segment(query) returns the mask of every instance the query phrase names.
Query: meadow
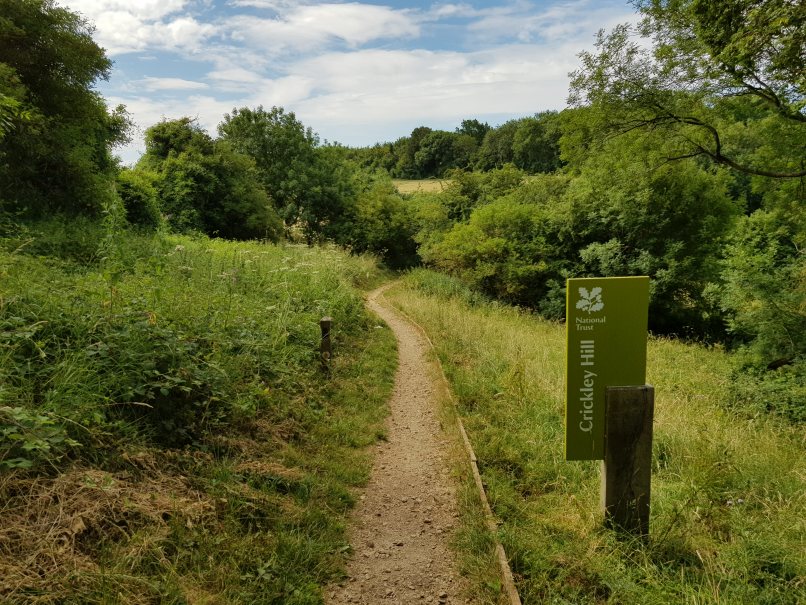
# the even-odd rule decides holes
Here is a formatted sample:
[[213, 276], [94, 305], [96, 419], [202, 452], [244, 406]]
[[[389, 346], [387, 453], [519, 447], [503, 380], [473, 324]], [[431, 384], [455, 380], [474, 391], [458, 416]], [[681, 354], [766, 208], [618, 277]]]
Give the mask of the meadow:
[[441, 192], [450, 183], [450, 179], [391, 179], [397, 191], [401, 194]]
[[[321, 585], [343, 575], [343, 560], [350, 548], [344, 534], [345, 515], [354, 502], [352, 488], [366, 481], [371, 463], [363, 447], [380, 439], [397, 358], [393, 334], [364, 311], [362, 290], [385, 278], [372, 257], [351, 256], [335, 248], [226, 242], [201, 236], [140, 233], [89, 220], [3, 225], [0, 254], [0, 601], [7, 603], [185, 603], [302, 604], [321, 602]], [[334, 356], [326, 372], [319, 359], [320, 317], [332, 316]]]
[[[431, 337], [450, 382], [475, 450], [494, 511], [500, 522], [499, 536], [509, 556], [523, 603], [582, 604], [796, 604], [806, 601], [806, 450], [802, 428], [762, 414], [750, 415], [744, 408], [732, 408], [729, 393], [730, 358], [722, 349], [651, 336], [648, 345], [648, 381], [656, 390], [650, 541], [628, 540], [603, 527], [599, 506], [599, 462], [565, 462], [563, 451], [564, 326], [508, 306], [490, 302], [450, 277], [417, 269], [386, 295], [397, 307], [420, 323]], [[480, 524], [468, 525], [458, 540], [471, 576], [489, 548]], [[479, 593], [496, 603], [495, 577], [478, 572]]]

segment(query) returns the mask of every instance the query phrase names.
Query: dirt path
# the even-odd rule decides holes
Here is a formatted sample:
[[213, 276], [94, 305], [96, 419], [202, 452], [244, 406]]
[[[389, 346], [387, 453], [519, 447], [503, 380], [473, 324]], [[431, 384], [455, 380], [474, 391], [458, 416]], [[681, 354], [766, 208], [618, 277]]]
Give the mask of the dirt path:
[[399, 363], [393, 396], [390, 401], [391, 415], [387, 422], [389, 441], [378, 444], [371, 479], [353, 516], [350, 538], [354, 553], [348, 565], [348, 579], [330, 590], [325, 601], [330, 605], [392, 603], [442, 603], [467, 604], [465, 585], [457, 572], [448, 544], [457, 521], [455, 485], [448, 469], [447, 438], [440, 428], [438, 405], [441, 392], [433, 364], [426, 359], [427, 344], [412, 325], [381, 301], [385, 287], [371, 292], [367, 305], [390, 326], [398, 338]]

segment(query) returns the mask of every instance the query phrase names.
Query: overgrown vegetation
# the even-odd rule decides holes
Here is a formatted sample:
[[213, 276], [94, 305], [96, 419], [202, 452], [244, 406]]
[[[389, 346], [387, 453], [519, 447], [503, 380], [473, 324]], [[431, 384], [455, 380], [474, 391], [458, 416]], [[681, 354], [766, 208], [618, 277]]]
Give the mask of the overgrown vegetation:
[[[12, 603], [177, 603], [205, 601], [235, 603], [318, 603], [322, 583], [339, 576], [346, 545], [342, 518], [353, 502], [349, 488], [366, 480], [369, 466], [363, 447], [383, 436], [382, 422], [395, 364], [395, 339], [366, 314], [357, 287], [366, 286], [381, 277], [372, 258], [350, 257], [334, 249], [227, 242], [200, 237], [149, 235], [56, 219], [5, 231], [0, 252], [0, 498], [4, 503], [0, 532], [0, 600]], [[336, 355], [328, 379], [318, 358], [319, 317], [333, 316]]]
[[[510, 557], [524, 603], [591, 603], [658, 604], [685, 602], [751, 604], [796, 604], [806, 599], [806, 557], [804, 553], [806, 498], [802, 488], [806, 468], [801, 430], [764, 415], [751, 418], [725, 410], [730, 359], [722, 350], [660, 338], [649, 339], [648, 380], [656, 390], [650, 542], [625, 541], [602, 526], [598, 512], [599, 474], [598, 463], [563, 461], [563, 408], [564, 328], [517, 309], [484, 301], [457, 280], [419, 269], [406, 278], [405, 286], [389, 291], [386, 296], [425, 327], [436, 347], [451, 382], [476, 453], [495, 513], [502, 521], [499, 534]], [[470, 558], [481, 553], [471, 549]]]
[[[393, 340], [365, 314], [356, 290], [380, 276], [368, 251], [395, 269], [425, 264], [444, 273], [416, 272], [398, 301], [432, 330], [477, 437], [503, 530], [526, 596], [536, 601], [793, 603], [804, 597], [802, 452], [795, 427], [806, 418], [806, 245], [804, 11], [797, 2], [636, 0], [642, 23], [602, 33], [573, 76], [569, 110], [541, 113], [495, 126], [466, 118], [452, 133], [421, 126], [399, 140], [357, 150], [326, 143], [282, 107], [233, 108], [212, 136], [187, 117], [168, 118], [146, 130], [146, 153], [133, 168], [121, 168], [111, 152], [131, 131], [125, 108], [109, 109], [94, 86], [110, 75], [111, 63], [92, 38], [92, 25], [50, 0], [0, 0], [0, 500], [0, 596], [14, 603], [162, 602], [318, 603], [320, 583], [337, 575], [345, 545], [340, 521], [367, 469], [359, 447], [377, 438], [392, 367]], [[558, 463], [560, 329], [489, 298], [562, 319], [566, 277], [640, 275], [651, 277], [651, 330], [716, 348], [653, 339], [655, 383], [661, 393], [654, 541], [649, 547], [622, 544], [594, 524], [594, 466]], [[315, 351], [319, 316], [335, 318], [338, 351], [331, 380], [322, 380]], [[391, 178], [440, 178], [438, 187], [401, 194]], [[266, 245], [284, 239], [320, 247]], [[470, 531], [466, 544], [484, 542]]]

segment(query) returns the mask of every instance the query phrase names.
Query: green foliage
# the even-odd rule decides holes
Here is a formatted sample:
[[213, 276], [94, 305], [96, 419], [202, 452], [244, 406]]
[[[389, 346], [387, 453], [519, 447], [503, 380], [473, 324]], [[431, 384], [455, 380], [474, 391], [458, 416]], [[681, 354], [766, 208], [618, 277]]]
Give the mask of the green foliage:
[[117, 191], [122, 201], [126, 215], [126, 219], [130, 224], [139, 226], [148, 229], [156, 229], [162, 222], [156, 188], [154, 184], [157, 178], [155, 174], [144, 171], [137, 171], [124, 168], [117, 174]]
[[430, 127], [421, 126], [414, 129], [409, 137], [403, 139], [396, 144], [401, 148], [398, 154], [398, 161], [392, 176], [400, 178], [421, 178], [416, 166], [416, 153], [418, 152], [423, 141], [432, 131]]
[[546, 278], [550, 275], [547, 260], [553, 256], [552, 247], [546, 238], [547, 214], [541, 205], [519, 203], [503, 198], [475, 209], [467, 223], [457, 224], [445, 235], [443, 240], [423, 252], [425, 260], [450, 273], [459, 275], [472, 286], [487, 294], [515, 304], [528, 304], [542, 298], [545, 292]]
[[[345, 516], [353, 501], [351, 490], [368, 479], [370, 457], [361, 449], [383, 436], [384, 405], [392, 387], [396, 355], [393, 335], [366, 314], [356, 284], [369, 284], [381, 278], [375, 261], [326, 247], [276, 246], [128, 231], [118, 209], [110, 208], [109, 218], [86, 235], [99, 252], [84, 263], [42, 253], [70, 253], [69, 238], [80, 235], [72, 219], [33, 224], [3, 227], [0, 237], [0, 465], [0, 497], [4, 504], [0, 533], [7, 537], [0, 552], [0, 567], [8, 571], [0, 585], [0, 601], [16, 602], [33, 594], [49, 602], [90, 603], [109, 601], [179, 603], [203, 597], [233, 603], [320, 603], [323, 584], [340, 577], [346, 549]], [[328, 379], [324, 381], [318, 354], [320, 317], [333, 316], [334, 355]], [[70, 536], [57, 550], [52, 547], [54, 534]]]
[[[18, 468], [29, 469], [42, 462], [56, 463], [68, 449], [78, 447], [80, 443], [68, 437], [63, 427], [52, 414], [39, 414], [23, 408], [16, 407], [0, 406], [0, 470]], [[29, 338], [33, 334], [15, 333], [13, 338]]]
[[514, 156], [513, 145], [519, 124], [517, 120], [510, 120], [504, 124], [487, 132], [476, 154], [474, 166], [477, 170], [486, 171], [501, 167], [513, 162]]
[[[600, 473], [598, 463], [563, 461], [564, 328], [505, 305], [466, 304], [460, 287], [418, 270], [405, 279], [404, 286], [387, 291], [386, 297], [422, 325], [432, 339], [452, 387], [484, 481], [521, 597], [525, 603], [553, 603], [659, 605], [676, 602], [796, 605], [806, 598], [806, 559], [802, 547], [806, 509], [802, 477], [806, 469], [802, 429], [762, 416], [751, 419], [726, 410], [726, 376], [731, 370], [731, 358], [720, 350], [658, 338], [649, 339], [647, 379], [656, 389], [650, 540], [629, 541], [602, 527], [599, 507]], [[462, 553], [467, 565], [475, 565], [479, 550]]]
[[482, 123], [476, 119], [466, 119], [461, 122], [460, 126], [456, 128], [456, 133], [472, 136], [476, 142], [477, 146], [481, 145], [487, 132], [492, 128], [486, 123]]
[[806, 214], [801, 204], [794, 203], [771, 210], [759, 210], [741, 221], [727, 249], [724, 274], [725, 284], [719, 292], [714, 292], [728, 315], [728, 328], [741, 344], [741, 352], [734, 375], [734, 384], [740, 405], [756, 413], [771, 411], [798, 421], [806, 421], [806, 345], [802, 336], [806, 331], [806, 259], [803, 251], [806, 244]]
[[486, 173], [468, 172], [461, 170], [456, 170], [449, 173], [450, 181], [446, 188], [442, 197], [447, 208], [449, 217], [455, 221], [462, 221], [468, 218], [475, 207], [491, 202], [515, 190], [524, 182], [525, 174], [512, 165], [507, 165], [499, 169], [493, 169]]
[[806, 213], [798, 203], [785, 208], [780, 208], [770, 211], [760, 210], [741, 221], [728, 246], [725, 263], [726, 282], [720, 299], [731, 313], [729, 325], [731, 331], [742, 340], [751, 342], [759, 364], [765, 365], [780, 359], [806, 358], [806, 344], [800, 336], [806, 332], [806, 315], [804, 305], [806, 298], [806, 268], [803, 249], [806, 244]]
[[414, 156], [415, 173], [421, 178], [428, 177], [442, 177], [447, 170], [455, 168], [468, 168], [477, 144], [474, 138], [469, 135], [453, 133], [442, 131], [431, 131], [422, 139]]
[[719, 264], [723, 246], [738, 210], [726, 193], [727, 178], [724, 173], [711, 174], [687, 163], [656, 164], [655, 153], [662, 153], [663, 149], [650, 149], [642, 138], [625, 136], [612, 141], [598, 153], [592, 153], [577, 177], [570, 182], [564, 201], [566, 222], [556, 237], [563, 242], [563, 254], [572, 275], [649, 275], [651, 279], [650, 325], [655, 331], [685, 335], [720, 334], [722, 327], [719, 310], [704, 297], [705, 288], [719, 280]]
[[557, 170], [560, 166], [559, 140], [561, 132], [559, 127], [560, 121], [556, 112], [545, 112], [533, 118], [526, 118], [521, 121], [514, 135], [512, 144], [513, 162], [517, 167], [531, 174], [551, 172]]
[[128, 119], [122, 106], [110, 113], [101, 97], [92, 87], [97, 81], [108, 77], [111, 63], [91, 37], [92, 27], [78, 15], [58, 6], [51, 0], [3, 0], [0, 4], [0, 91], [3, 99], [3, 135], [0, 140], [0, 196], [6, 208], [23, 210], [30, 214], [42, 216], [55, 211], [98, 214], [113, 195], [114, 162], [109, 149], [126, 138]]
[[31, 127], [41, 120], [41, 116], [25, 102], [27, 90], [21, 83], [14, 69], [5, 63], [0, 63], [0, 143], [9, 134], [20, 128]]
[[252, 159], [233, 150], [226, 141], [215, 141], [188, 118], [164, 121], [146, 130], [146, 152], [138, 165], [137, 171], [141, 182], [149, 177], [150, 172], [155, 173], [154, 185], [157, 191], [162, 211], [173, 228], [179, 231], [199, 231], [208, 235], [234, 239], [267, 239], [276, 241], [281, 234], [282, 224], [260, 182]]
[[358, 196], [354, 212], [352, 231], [346, 236], [346, 243], [356, 252], [373, 252], [382, 258], [389, 267], [397, 269], [417, 264], [418, 260], [416, 245], [413, 239], [415, 227], [411, 211], [408, 205], [398, 193], [390, 180], [377, 180]]
[[333, 229], [332, 225], [351, 201], [349, 177], [338, 154], [320, 150], [318, 136], [297, 120], [293, 112], [286, 113], [283, 108], [275, 107], [267, 111], [261, 105], [255, 109], [242, 108], [225, 115], [218, 129], [221, 139], [230, 144], [235, 151], [246, 155], [254, 160], [260, 181], [286, 225], [300, 224], [310, 238]]
[[483, 174], [456, 174], [442, 197], [449, 217], [458, 221], [440, 236], [419, 237], [424, 244], [419, 253], [427, 263], [460, 276], [479, 290], [512, 303], [537, 308], [552, 318], [564, 315], [564, 278], [574, 275], [649, 275], [652, 279], [652, 327], [658, 331], [690, 334], [721, 333], [719, 308], [703, 295], [708, 285], [719, 281], [719, 261], [723, 243], [738, 209], [727, 196], [725, 175], [711, 174], [687, 164], [654, 165], [653, 153], [640, 138], [614, 140], [597, 153], [591, 153], [575, 178], [563, 176], [534, 177], [524, 182], [524, 174], [510, 168]]
[[633, 31], [627, 24], [616, 27], [609, 35], [599, 34], [596, 53], [581, 52], [583, 67], [573, 74], [571, 100], [577, 106], [588, 104], [602, 117], [597, 137], [639, 129], [669, 145], [669, 158], [702, 157], [736, 171], [773, 178], [790, 178], [806, 175], [801, 164], [806, 118], [803, 113], [806, 81], [803, 76], [805, 13], [800, 4], [776, 0], [734, 0], [718, 4], [697, 0], [647, 0], [636, 3], [644, 18], [637, 32], [653, 41], [652, 49], [632, 38]]

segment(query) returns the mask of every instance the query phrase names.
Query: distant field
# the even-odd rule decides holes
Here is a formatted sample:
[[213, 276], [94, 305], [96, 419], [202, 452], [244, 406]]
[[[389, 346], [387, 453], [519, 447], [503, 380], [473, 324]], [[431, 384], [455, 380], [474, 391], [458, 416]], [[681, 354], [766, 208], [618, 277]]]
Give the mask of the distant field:
[[405, 194], [419, 192], [439, 192], [443, 190], [451, 180], [429, 179], [416, 180], [396, 179], [392, 179], [399, 193]]

